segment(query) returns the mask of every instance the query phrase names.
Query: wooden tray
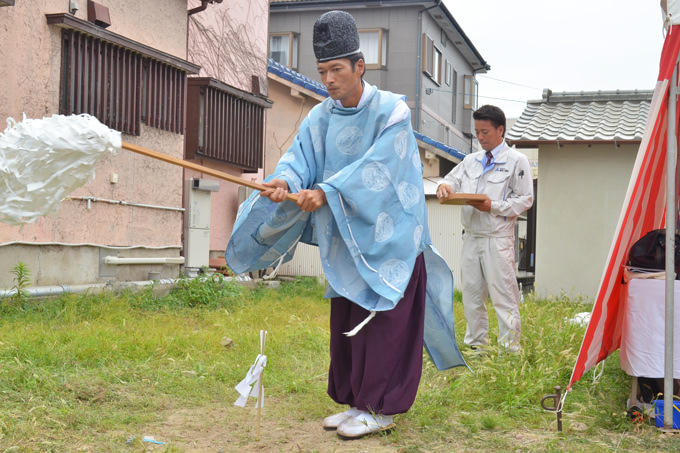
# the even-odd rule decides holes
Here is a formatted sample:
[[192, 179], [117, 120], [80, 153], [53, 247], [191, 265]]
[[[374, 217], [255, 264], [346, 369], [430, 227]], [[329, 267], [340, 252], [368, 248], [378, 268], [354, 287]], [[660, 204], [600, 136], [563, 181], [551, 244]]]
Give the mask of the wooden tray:
[[471, 201], [485, 201], [489, 197], [485, 194], [463, 193], [455, 193], [445, 198], [440, 199], [440, 204], [464, 205]]

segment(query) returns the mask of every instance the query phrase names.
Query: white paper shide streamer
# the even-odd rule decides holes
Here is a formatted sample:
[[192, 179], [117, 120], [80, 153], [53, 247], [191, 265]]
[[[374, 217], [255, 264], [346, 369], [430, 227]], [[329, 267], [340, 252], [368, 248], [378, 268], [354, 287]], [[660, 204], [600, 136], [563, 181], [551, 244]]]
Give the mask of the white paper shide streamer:
[[7, 128], [0, 135], [0, 222], [12, 224], [30, 223], [47, 214], [56, 212], [62, 200], [93, 177], [95, 164], [107, 153], [116, 153], [122, 146], [121, 133], [109, 128], [90, 115], [83, 114], [69, 116], [55, 115], [41, 119], [25, 119], [18, 123], [11, 118], [7, 120]]
[[256, 408], [262, 408], [264, 404], [264, 389], [262, 385], [263, 371], [266, 366], [267, 358], [264, 354], [264, 346], [267, 332], [261, 329], [260, 334], [261, 352], [257, 357], [254, 363], [250, 368], [246, 376], [235, 388], [239, 392], [240, 396], [234, 404], [235, 406], [245, 407], [248, 397], [252, 397], [257, 398]]

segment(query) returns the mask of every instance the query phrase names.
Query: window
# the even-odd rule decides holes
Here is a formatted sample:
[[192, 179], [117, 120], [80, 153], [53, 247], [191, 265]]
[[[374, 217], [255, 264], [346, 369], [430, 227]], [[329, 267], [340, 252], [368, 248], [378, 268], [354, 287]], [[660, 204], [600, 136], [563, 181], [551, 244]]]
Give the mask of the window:
[[473, 110], [477, 108], [477, 82], [472, 75], [464, 75], [464, 108], [467, 109], [473, 109]]
[[441, 85], [442, 79], [442, 53], [434, 44], [433, 40], [423, 33], [422, 47], [422, 71], [426, 73], [433, 81], [439, 85]]
[[298, 58], [299, 36], [295, 33], [276, 33], [269, 36], [269, 57], [275, 61], [287, 67], [295, 70], [298, 66]]
[[227, 163], [241, 168], [247, 171], [255, 171], [263, 166], [265, 109], [271, 107], [271, 102], [211, 78], [191, 77], [188, 82], [186, 147], [186, 155], [188, 159], [207, 158]]
[[451, 63], [447, 60], [445, 65], [446, 69], [445, 76], [445, 82], [447, 86], [451, 86], [452, 80], [452, 67]]
[[422, 71], [429, 76], [432, 77], [433, 71], [433, 56], [434, 48], [433, 41], [425, 34], [423, 34], [422, 46], [421, 53]]
[[140, 121], [153, 127], [176, 133], [184, 133], [184, 106], [187, 75], [185, 71], [144, 55], [138, 51], [71, 29], [63, 29], [62, 34], [62, 56], [60, 106], [60, 113], [68, 115], [73, 114], [88, 113], [98, 118], [103, 124], [130, 135], [140, 135]]
[[186, 92], [186, 84], [187, 78], [185, 74], [167, 65], [155, 60], [148, 59], [144, 62], [143, 69], [142, 87], [145, 91], [142, 100], [142, 121], [149, 126], [177, 133], [184, 133], [184, 108]]
[[435, 47], [434, 49], [434, 53], [433, 80], [439, 85], [441, 85], [442, 79], [442, 54], [440, 50]]
[[359, 31], [362, 52], [364, 55], [366, 65], [366, 69], [384, 69], [387, 65], [387, 32], [382, 29], [367, 29]]

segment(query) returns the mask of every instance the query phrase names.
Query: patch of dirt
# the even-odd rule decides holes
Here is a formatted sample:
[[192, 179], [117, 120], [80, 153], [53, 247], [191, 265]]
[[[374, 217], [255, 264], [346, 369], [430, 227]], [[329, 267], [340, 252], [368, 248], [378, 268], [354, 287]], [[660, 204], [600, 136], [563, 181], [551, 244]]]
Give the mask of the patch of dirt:
[[233, 407], [207, 407], [169, 411], [162, 422], [144, 428], [144, 432], [134, 438], [135, 444], [146, 436], [152, 436], [154, 440], [165, 443], [163, 445], [143, 442], [146, 451], [180, 451], [196, 453], [259, 452], [333, 452], [376, 452], [381, 453], [400, 451], [397, 447], [389, 445], [389, 434], [382, 433], [366, 436], [360, 439], [347, 440], [339, 437], [334, 430], [326, 430], [321, 426], [322, 420], [282, 420], [268, 417], [266, 405], [262, 411], [258, 438], [258, 424], [257, 409], [250, 407], [243, 408]]

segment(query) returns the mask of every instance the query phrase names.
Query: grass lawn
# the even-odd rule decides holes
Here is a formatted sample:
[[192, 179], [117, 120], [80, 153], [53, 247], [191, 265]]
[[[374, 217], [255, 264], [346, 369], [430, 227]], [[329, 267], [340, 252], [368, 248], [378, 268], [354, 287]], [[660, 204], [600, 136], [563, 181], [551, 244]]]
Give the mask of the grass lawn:
[[[321, 428], [321, 418], [342, 409], [326, 396], [329, 303], [322, 299], [324, 288], [311, 278], [281, 283], [279, 288], [247, 288], [215, 279], [185, 281], [165, 296], [153, 287], [135, 292], [65, 295], [50, 299], [11, 298], [0, 300], [0, 451], [29, 452], [90, 451], [94, 452], [363, 451], [441, 452], [454, 451], [680, 451], [680, 435], [663, 433], [647, 420], [636, 424], [625, 413], [631, 379], [620, 370], [617, 353], [605, 361], [602, 375], [594, 383], [592, 371], [585, 375], [565, 400], [562, 432], [557, 432], [556, 414], [543, 410], [539, 402], [557, 386], [566, 387], [586, 328], [567, 321], [577, 313], [591, 310], [590, 306], [563, 299], [546, 301], [527, 296], [521, 308], [523, 334], [521, 355], [503, 354], [492, 347], [484, 357], [470, 357], [472, 372], [462, 367], [439, 373], [424, 354], [424, 372], [416, 402], [409, 412], [396, 417], [396, 430], [348, 442]], [[244, 377], [260, 351], [259, 330], [267, 330], [264, 410], [258, 413], [252, 398], [244, 409], [233, 405], [239, 395], [234, 388]], [[454, 306], [459, 345], [466, 327], [459, 299]], [[490, 311], [492, 334], [497, 333], [494, 314]]]

